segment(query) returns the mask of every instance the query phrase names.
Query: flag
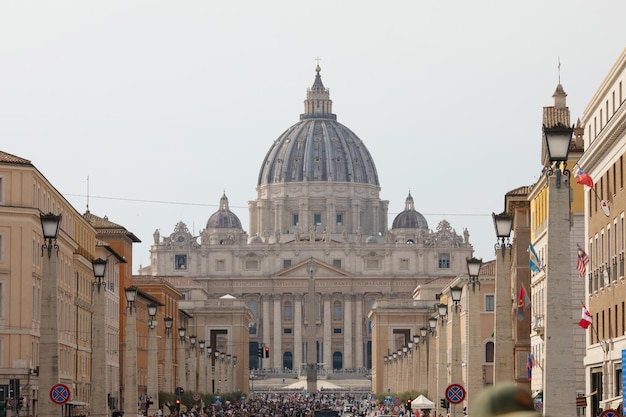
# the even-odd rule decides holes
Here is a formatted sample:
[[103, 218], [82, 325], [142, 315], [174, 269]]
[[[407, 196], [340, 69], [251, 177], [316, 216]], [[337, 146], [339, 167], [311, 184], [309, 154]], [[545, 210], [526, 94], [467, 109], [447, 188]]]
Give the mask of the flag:
[[527, 362], [526, 367], [528, 378], [530, 381], [532, 378], [532, 370], [535, 364], [534, 354], [529, 354]]
[[584, 304], [582, 306], [582, 316], [578, 324], [584, 329], [587, 329], [592, 323], [592, 317], [590, 313]]
[[581, 278], [584, 278], [586, 274], [586, 265], [590, 262], [590, 258], [589, 257], [582, 248], [578, 245], [577, 246], [577, 258], [578, 258], [576, 267], [578, 271]]
[[523, 285], [521, 285], [518, 300], [517, 315], [517, 319], [520, 321], [524, 320], [524, 314], [526, 309], [530, 304], [530, 300], [527, 294]]
[[531, 242], [529, 245], [529, 266], [532, 272], [539, 273], [542, 269], [540, 260]]
[[575, 181], [579, 184], [587, 185], [589, 188], [593, 188], [594, 184], [593, 179], [586, 173], [583, 170], [579, 169], [578, 172], [577, 181]]

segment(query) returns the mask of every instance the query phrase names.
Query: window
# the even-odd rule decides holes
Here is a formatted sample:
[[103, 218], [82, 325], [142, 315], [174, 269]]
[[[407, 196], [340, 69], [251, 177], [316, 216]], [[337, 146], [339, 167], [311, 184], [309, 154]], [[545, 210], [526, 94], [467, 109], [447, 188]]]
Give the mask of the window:
[[378, 259], [370, 259], [366, 260], [366, 268], [369, 269], [379, 269], [380, 267], [380, 263]]
[[285, 322], [286, 321], [291, 321], [293, 317], [293, 315], [292, 311], [293, 311], [291, 302], [290, 301], [286, 301], [284, 304], [284, 309], [283, 314]]
[[495, 300], [494, 295], [486, 295], [485, 298], [485, 311], [487, 311], [491, 312], [495, 311]]
[[336, 224], [339, 225], [343, 225], [343, 214], [341, 213], [337, 213], [336, 216]]
[[450, 254], [448, 253], [442, 253], [444, 254], [439, 254], [438, 264], [438, 268], [441, 269], [449, 269], [450, 267]]
[[244, 266], [246, 270], [257, 270], [258, 268], [258, 260], [246, 260]]
[[186, 270], [187, 268], [187, 255], [175, 255], [175, 269], [178, 270]]
[[283, 331], [284, 334], [292, 334], [292, 328], [284, 328]]
[[341, 259], [333, 259], [333, 266], [337, 268], [341, 268], [342, 267], [342, 263]]
[[322, 224], [321, 215], [321, 213], [314, 213], [314, 225], [318, 226]]
[[290, 259], [284, 259], [283, 262], [283, 268], [287, 268], [291, 267], [292, 263]]
[[338, 321], [342, 320], [342, 305], [340, 301], [335, 301], [333, 305], [333, 319], [334, 321]]
[[403, 259], [400, 259], [400, 270], [408, 270], [409, 268], [409, 259], [405, 259], [407, 258]]
[[485, 362], [488, 363], [493, 363], [494, 361], [494, 343], [490, 341], [485, 344]]
[[292, 217], [292, 226], [298, 226], [299, 224], [299, 215], [297, 214], [293, 214]]
[[342, 329], [340, 328], [333, 328], [333, 334], [342, 334]]
[[216, 271], [225, 271], [225, 262], [223, 259], [220, 259], [216, 260]]

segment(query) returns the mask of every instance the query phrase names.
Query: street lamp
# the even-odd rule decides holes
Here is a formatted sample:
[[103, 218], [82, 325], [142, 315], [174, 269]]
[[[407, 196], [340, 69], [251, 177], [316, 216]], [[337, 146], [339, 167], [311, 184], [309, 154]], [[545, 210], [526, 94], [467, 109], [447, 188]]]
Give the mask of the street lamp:
[[447, 315], [447, 305], [443, 303], [439, 303], [438, 305], [437, 303], [437, 309], [439, 316], [441, 319], [442, 325], [445, 321], [445, 319]]
[[92, 260], [92, 267], [98, 291], [99, 293], [104, 280], [107, 263], [108, 262], [104, 259], [99, 258]]
[[455, 308], [455, 311], [458, 311], [458, 307], [460, 303], [462, 291], [462, 287], [456, 286], [450, 288], [451, 297]]
[[479, 275], [482, 264], [482, 258], [477, 258], [473, 257], [466, 260], [469, 278], [469, 281], [472, 286], [472, 291], [476, 291], [474, 290], [477, 283], [480, 287]]
[[[547, 169], [546, 176], [549, 177], [556, 173], [556, 187], [560, 189], [561, 183], [561, 175], [568, 177], [570, 176], [570, 172], [566, 167], [570, 148], [573, 129], [567, 126], [561, 125], [550, 127], [544, 125], [543, 129], [548, 157], [550, 164]], [[567, 178], [563, 182], [568, 183]], [[561, 171], [561, 164], [564, 166]]]
[[425, 343], [428, 332], [428, 329], [425, 327], [421, 327], [420, 330], [420, 335], [422, 339], [422, 342]]
[[132, 286], [125, 288], [125, 294], [127, 302], [127, 307], [129, 310], [129, 312], [132, 316], [132, 311], [134, 307], [135, 300], [137, 295], [137, 288], [133, 286]]
[[430, 333], [433, 334], [434, 334], [435, 330], [436, 330], [437, 320], [435, 317], [430, 317], [428, 320]]
[[156, 317], [158, 306], [158, 305], [154, 303], [151, 303], [147, 306], [149, 318], [149, 322], [148, 325], [150, 329], [154, 329], [156, 325]]
[[419, 344], [420, 340], [420, 336], [416, 334], [413, 337], [413, 341], [415, 348], [417, 348]]
[[52, 249], [54, 248], [58, 251], [59, 248], [56, 242], [59, 229], [62, 218], [62, 215], [54, 215], [52, 212], [47, 214], [40, 214], [40, 218], [44, 240], [45, 241], [42, 247], [42, 257], [44, 252], [44, 248], [48, 250], [48, 258], [50, 258], [52, 253]]
[[510, 235], [512, 230], [513, 220], [513, 215], [508, 214], [505, 212], [497, 215], [493, 212], [492, 214], [494, 225], [495, 230], [498, 241], [495, 246], [496, 250], [500, 248], [502, 252], [503, 258], [505, 254], [505, 249], [511, 247], [510, 240]]
[[188, 388], [186, 381], [186, 375], [185, 346], [186, 328], [182, 326], [178, 328], [179, 344], [177, 348], [177, 376], [176, 387], [181, 387]]

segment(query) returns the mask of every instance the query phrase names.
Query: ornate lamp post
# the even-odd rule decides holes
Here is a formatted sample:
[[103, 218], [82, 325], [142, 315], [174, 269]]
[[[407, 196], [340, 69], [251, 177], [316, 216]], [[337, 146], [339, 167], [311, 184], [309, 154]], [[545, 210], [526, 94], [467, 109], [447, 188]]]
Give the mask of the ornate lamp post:
[[168, 316], [164, 318], [165, 332], [165, 355], [164, 362], [165, 360], [164, 381], [165, 385], [163, 389], [165, 392], [169, 393], [173, 392], [173, 386], [172, 381], [173, 369], [172, 346], [172, 340], [171, 336], [173, 324], [173, 318]]
[[547, 242], [545, 248], [546, 260], [544, 296], [545, 320], [543, 387], [543, 414], [552, 417], [562, 417], [576, 415], [575, 402], [571, 399], [576, 397], [575, 382], [576, 365], [574, 359], [574, 346], [572, 326], [573, 317], [572, 294], [572, 249], [569, 243], [571, 239], [570, 208], [570, 195], [569, 172], [566, 165], [571, 144], [573, 129], [566, 126], [543, 127], [549, 163], [546, 168], [548, 217]]
[[147, 388], [146, 415], [150, 415], [148, 411], [150, 405], [149, 402], [158, 399], [158, 393], [159, 391], [157, 370], [158, 366], [158, 358], [157, 354], [158, 348], [156, 329], [157, 322], [156, 318], [158, 307], [157, 303], [151, 303], [147, 305], [149, 318], [148, 327], [148, 357]]
[[[43, 417], [55, 417], [59, 415], [59, 406], [51, 401], [49, 394], [52, 387], [60, 382], [59, 377], [59, 349], [57, 272], [58, 250], [57, 237], [62, 216], [49, 213], [40, 217], [44, 241], [42, 248], [43, 263], [42, 268], [42, 302], [40, 336], [40, 352], [39, 365], [40, 369], [39, 382], [39, 389], [38, 416]], [[47, 256], [44, 256], [45, 249], [47, 249]]]
[[480, 294], [475, 294], [475, 289], [477, 285], [480, 289], [480, 282], [479, 277], [482, 264], [482, 258], [477, 258], [473, 257], [466, 260], [468, 273], [468, 288], [470, 284], [473, 291], [466, 291], [467, 304], [468, 308], [467, 315], [468, 325], [466, 326], [467, 332], [465, 350], [465, 356], [467, 363], [465, 369], [464, 381], [466, 390], [465, 406], [470, 409], [474, 397], [483, 387], [482, 367], [483, 363], [482, 356], [482, 338], [480, 314]]
[[189, 376], [188, 381], [189, 385], [189, 389], [193, 391], [193, 392], [197, 391], [197, 362], [196, 349], [197, 335], [192, 335], [188, 337], [190, 342], [189, 363]]
[[102, 288], [106, 288], [104, 280], [106, 272], [107, 260], [99, 258], [92, 261], [92, 266], [95, 279], [92, 287], [97, 290], [93, 292], [93, 305], [94, 307], [92, 319], [92, 358], [91, 362], [92, 368], [91, 401], [91, 414], [95, 417], [106, 417], [108, 413], [107, 393], [109, 385], [107, 379], [106, 342], [106, 322], [105, 317], [106, 291], [102, 291]]
[[[511, 280], [512, 254], [512, 246], [509, 241], [513, 223], [513, 216], [504, 212], [498, 215], [492, 214], [497, 240], [495, 247], [496, 263], [495, 298], [494, 333], [494, 383], [514, 380], [514, 345], [512, 337], [512, 329]], [[498, 257], [498, 251], [502, 253]]]
[[206, 393], [207, 387], [207, 372], [205, 360], [205, 342], [206, 341], [202, 340], [198, 342], [199, 349], [198, 353], [199, 359], [198, 358], [199, 363], [198, 368], [198, 390], [202, 393]]
[[177, 377], [176, 386], [184, 389], [187, 388], [186, 377], [185, 345], [186, 327], [179, 327], [178, 331], [179, 339], [179, 344], [177, 348]]

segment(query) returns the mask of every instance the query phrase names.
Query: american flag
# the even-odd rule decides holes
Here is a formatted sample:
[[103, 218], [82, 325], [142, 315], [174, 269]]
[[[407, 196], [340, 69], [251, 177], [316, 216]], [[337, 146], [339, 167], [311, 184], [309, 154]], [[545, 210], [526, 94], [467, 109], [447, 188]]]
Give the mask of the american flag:
[[590, 262], [590, 258], [589, 257], [579, 245], [577, 245], [577, 258], [578, 258], [576, 267], [579, 272], [580, 277], [585, 277], [586, 273], [586, 265]]

